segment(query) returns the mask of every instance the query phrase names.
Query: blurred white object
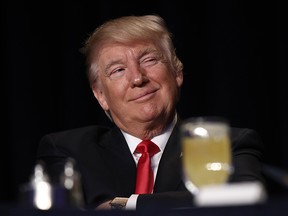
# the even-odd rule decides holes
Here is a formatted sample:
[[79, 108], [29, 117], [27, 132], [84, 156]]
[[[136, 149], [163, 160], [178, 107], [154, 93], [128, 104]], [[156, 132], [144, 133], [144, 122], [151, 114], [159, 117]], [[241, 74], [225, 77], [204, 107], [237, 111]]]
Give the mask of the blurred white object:
[[266, 201], [267, 197], [266, 191], [262, 183], [258, 182], [245, 182], [241, 183], [234, 183], [219, 185], [210, 186], [206, 186], [200, 189], [194, 200], [196, 206], [218, 206], [239, 205], [250, 205], [255, 204], [262, 203]]
[[33, 189], [34, 193], [34, 198], [33, 202], [35, 207], [42, 210], [47, 210], [51, 208], [52, 206], [52, 190], [47, 173], [45, 172], [44, 167], [42, 163], [38, 163], [35, 167], [34, 172], [31, 178], [31, 185]]
[[76, 162], [73, 158], [68, 158], [67, 162], [65, 164], [63, 172], [60, 177], [60, 181], [62, 186], [67, 190], [68, 194], [68, 202], [70, 206], [79, 207], [79, 208], [83, 207], [84, 204], [82, 190], [81, 181], [81, 177], [80, 173], [76, 170]]

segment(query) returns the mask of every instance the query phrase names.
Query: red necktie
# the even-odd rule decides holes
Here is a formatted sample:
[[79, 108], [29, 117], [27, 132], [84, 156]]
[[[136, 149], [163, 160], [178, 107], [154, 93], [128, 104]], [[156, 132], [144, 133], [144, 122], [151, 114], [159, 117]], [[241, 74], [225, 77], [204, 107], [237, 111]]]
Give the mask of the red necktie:
[[151, 194], [153, 190], [154, 184], [154, 178], [152, 169], [150, 164], [150, 160], [153, 155], [160, 151], [159, 147], [156, 144], [149, 140], [143, 140], [136, 148], [135, 153], [140, 153], [142, 154], [138, 162], [137, 169], [136, 185], [135, 194]]

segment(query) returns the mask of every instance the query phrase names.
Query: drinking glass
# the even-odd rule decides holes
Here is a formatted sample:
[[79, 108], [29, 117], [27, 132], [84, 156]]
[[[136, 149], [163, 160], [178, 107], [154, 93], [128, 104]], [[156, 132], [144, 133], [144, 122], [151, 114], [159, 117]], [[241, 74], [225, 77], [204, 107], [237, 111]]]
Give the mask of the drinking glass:
[[183, 121], [180, 127], [180, 141], [182, 148], [182, 158], [183, 176], [186, 187], [191, 193], [195, 194], [203, 187], [210, 185], [218, 185], [226, 183], [232, 171], [231, 157], [230, 128], [229, 124], [225, 118], [219, 117], [192, 117]]

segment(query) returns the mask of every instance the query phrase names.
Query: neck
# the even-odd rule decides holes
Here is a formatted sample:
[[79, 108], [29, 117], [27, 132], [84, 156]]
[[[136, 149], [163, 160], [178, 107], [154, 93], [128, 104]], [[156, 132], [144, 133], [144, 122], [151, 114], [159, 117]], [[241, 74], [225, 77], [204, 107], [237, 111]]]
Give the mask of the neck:
[[177, 116], [176, 114], [166, 119], [166, 120], [162, 118], [160, 121], [157, 121], [153, 120], [153, 122], [145, 123], [138, 123], [131, 125], [130, 125], [129, 129], [128, 127], [124, 127], [118, 126], [124, 132], [143, 140], [148, 139], [152, 139], [152, 138], [161, 134], [172, 124], [175, 124], [177, 120]]

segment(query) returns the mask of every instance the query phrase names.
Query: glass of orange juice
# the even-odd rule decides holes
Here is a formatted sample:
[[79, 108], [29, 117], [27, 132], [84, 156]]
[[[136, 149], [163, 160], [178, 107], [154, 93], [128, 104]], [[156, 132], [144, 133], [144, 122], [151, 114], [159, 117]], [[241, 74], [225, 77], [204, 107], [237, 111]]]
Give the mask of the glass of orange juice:
[[192, 117], [183, 121], [180, 127], [180, 141], [182, 148], [182, 156], [183, 178], [186, 186], [189, 191], [194, 194], [198, 192], [201, 188], [209, 185], [226, 184], [232, 171], [230, 133], [230, 126], [226, 119], [221, 117]]

